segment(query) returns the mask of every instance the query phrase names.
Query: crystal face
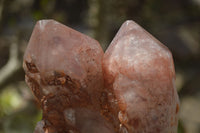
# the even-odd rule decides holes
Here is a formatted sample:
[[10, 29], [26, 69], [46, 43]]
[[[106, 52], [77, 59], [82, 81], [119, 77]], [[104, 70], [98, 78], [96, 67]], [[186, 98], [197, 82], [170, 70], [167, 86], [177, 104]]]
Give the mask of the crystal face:
[[[84, 122], [82, 116], [88, 116], [87, 121], [97, 116], [100, 122], [107, 124], [100, 114], [101, 110], [99, 99], [103, 86], [102, 63], [103, 52], [98, 42], [91, 38], [76, 31], [53, 20], [42, 20], [37, 22], [25, 53], [23, 66], [26, 74], [26, 81], [30, 88], [32, 89], [33, 93], [40, 104], [43, 111], [43, 119], [45, 123], [44, 130], [50, 132], [69, 132], [69, 130], [76, 132], [83, 128], [85, 131], [85, 127], [82, 126]], [[97, 112], [90, 115], [88, 112]], [[80, 116], [77, 112], [81, 114]], [[101, 125], [95, 124], [101, 126]]]
[[161, 133], [166, 133], [170, 132], [175, 133], [177, 132], [177, 128], [178, 120], [177, 116], [179, 105], [178, 95], [174, 86], [175, 74], [174, 66], [172, 56], [170, 51], [161, 43], [152, 36], [146, 31], [133, 21], [126, 21], [121, 27], [116, 36], [111, 43], [109, 47], [106, 51], [104, 55], [103, 64], [103, 69], [104, 73], [105, 85], [107, 89], [111, 89], [114, 93], [118, 102], [119, 110], [118, 118], [123, 126], [126, 127], [129, 133]]
[[179, 103], [178, 95], [174, 86], [175, 74], [173, 59], [170, 51], [161, 43], [136, 23], [132, 21], [126, 21], [121, 27], [117, 34], [104, 54], [102, 49], [97, 41], [89, 37], [53, 20], [39, 20], [35, 26], [25, 53], [23, 65], [26, 75], [26, 81], [35, 96], [43, 111], [43, 119], [37, 125], [35, 129], [35, 133], [124, 133], [176, 133], [178, 121]]

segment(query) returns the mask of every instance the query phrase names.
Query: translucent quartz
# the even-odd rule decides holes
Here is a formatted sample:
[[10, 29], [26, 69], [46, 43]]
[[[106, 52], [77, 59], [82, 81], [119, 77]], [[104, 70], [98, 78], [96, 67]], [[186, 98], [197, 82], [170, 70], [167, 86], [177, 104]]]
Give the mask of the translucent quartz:
[[166, 47], [133, 21], [126, 21], [122, 26], [117, 34], [104, 54], [101, 47], [97, 41], [70, 28], [53, 20], [42, 20], [37, 22], [32, 34], [24, 56], [23, 66], [26, 74], [26, 81], [35, 96], [43, 111], [43, 118], [37, 125], [35, 129], [35, 133], [177, 133], [178, 116], [179, 108], [179, 99], [174, 85], [175, 73], [173, 61], [171, 53]]
[[119, 109], [117, 110], [119, 119], [122, 127], [129, 133], [177, 133], [178, 116], [179, 106], [179, 101], [175, 86], [174, 87], [175, 73], [173, 59], [170, 51], [162, 43], [157, 40], [141, 27], [133, 21], [126, 21], [121, 27], [117, 34], [106, 51], [104, 55], [103, 62], [103, 68], [105, 84], [105, 87], [113, 92], [118, 102]]
[[[103, 88], [102, 61], [103, 53], [102, 49], [97, 41], [70, 28], [53, 20], [42, 20], [37, 22], [32, 34], [24, 56], [24, 61], [23, 65], [26, 75], [26, 82], [32, 90], [37, 99], [40, 104], [43, 111], [44, 132], [53, 133], [57, 132], [59, 133], [70, 132], [77, 133], [75, 132], [88, 133], [97, 132], [101, 131], [107, 133], [112, 133], [112, 126], [105, 120], [101, 114], [100, 98]], [[41, 131], [41, 122], [39, 122], [35, 132]]]

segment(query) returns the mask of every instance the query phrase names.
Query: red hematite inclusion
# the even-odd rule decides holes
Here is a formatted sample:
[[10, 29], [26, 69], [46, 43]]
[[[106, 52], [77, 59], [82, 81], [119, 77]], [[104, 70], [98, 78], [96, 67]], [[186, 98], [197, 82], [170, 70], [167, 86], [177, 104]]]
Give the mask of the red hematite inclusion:
[[118, 117], [120, 121], [122, 127], [129, 133], [176, 133], [177, 131], [178, 118], [177, 113], [178, 113], [177, 109], [179, 106], [179, 101], [177, 93], [174, 85], [175, 79], [175, 73], [173, 61], [171, 53], [162, 43], [157, 40], [141, 27], [133, 21], [126, 21], [121, 27], [116, 36], [111, 43], [109, 47], [106, 51], [104, 55], [103, 66], [104, 77], [105, 81], [105, 87], [110, 90], [111, 89], [114, 93], [118, 102], [119, 110]]
[[35, 129], [35, 133], [177, 133], [179, 105], [178, 95], [174, 86], [175, 74], [172, 56], [169, 50], [137, 24], [132, 21], [126, 21], [122, 26], [107, 50], [104, 54], [98, 42], [95, 40], [53, 20], [42, 20], [37, 22], [25, 53], [23, 65], [26, 75], [26, 81], [35, 96], [43, 111], [43, 116], [42, 121], [38, 123]]

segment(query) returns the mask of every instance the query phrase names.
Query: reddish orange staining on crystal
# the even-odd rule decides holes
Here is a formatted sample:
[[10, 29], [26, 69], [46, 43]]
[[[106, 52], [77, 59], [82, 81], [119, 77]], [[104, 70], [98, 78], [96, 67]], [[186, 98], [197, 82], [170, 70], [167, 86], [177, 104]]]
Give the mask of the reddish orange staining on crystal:
[[126, 115], [127, 122], [124, 122], [121, 114], [118, 115], [121, 124], [123, 124], [127, 130], [128, 133], [152, 133], [169, 133], [167, 132], [176, 133], [177, 131], [177, 124], [173, 124], [171, 128], [171, 121], [178, 123], [171, 119], [170, 120], [171, 116], [178, 118], [177, 114], [173, 114], [174, 110], [178, 110], [179, 101], [177, 93], [174, 87], [174, 83], [175, 75], [174, 66], [172, 56], [169, 50], [162, 44], [141, 27], [132, 21], [126, 21], [122, 26], [106, 51], [104, 55], [103, 66], [105, 84], [107, 88], [113, 91], [117, 99], [119, 108], [118, 113], [124, 112]]
[[117, 34], [104, 54], [98, 42], [93, 39], [78, 32], [53, 20], [42, 20], [37, 22], [25, 53], [23, 66], [26, 74], [26, 82], [32, 90], [43, 111], [43, 120], [36, 125], [35, 133], [170, 133], [176, 133], [178, 121], [179, 103], [178, 96], [174, 84], [175, 74], [173, 61], [171, 53], [166, 47], [133, 21], [126, 21], [122, 26]]
[[[24, 66], [23, 64], [27, 79], [26, 81], [31, 89], [33, 90], [34, 94], [40, 103], [43, 110], [44, 132], [48, 132], [55, 131], [59, 133], [76, 132], [83, 132], [83, 130], [91, 131], [85, 127], [83, 125], [91, 122], [94, 117], [100, 122], [90, 126], [104, 128], [105, 132], [111, 130], [112, 132], [112, 126], [108, 124], [101, 114], [101, 110], [99, 98], [102, 90], [103, 92], [103, 86], [102, 65], [101, 65], [103, 53], [102, 49], [97, 41], [57, 22], [53, 20], [42, 20], [37, 22], [31, 37], [24, 56]], [[82, 116], [78, 116], [78, 112], [87, 118], [83, 120]], [[70, 114], [69, 108], [73, 113]], [[75, 122], [70, 121], [72, 118]]]
[[36, 64], [30, 63], [26, 61], [27, 62], [25, 62], [28, 70], [32, 73], [37, 73], [38, 71], [38, 70], [35, 65]]

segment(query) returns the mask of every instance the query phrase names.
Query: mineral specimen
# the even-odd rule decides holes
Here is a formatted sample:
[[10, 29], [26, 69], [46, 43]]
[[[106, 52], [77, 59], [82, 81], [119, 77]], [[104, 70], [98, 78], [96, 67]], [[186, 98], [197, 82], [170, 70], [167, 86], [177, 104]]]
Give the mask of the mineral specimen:
[[34, 29], [24, 56], [23, 66], [26, 74], [26, 81], [35, 96], [43, 111], [43, 118], [37, 125], [35, 129], [35, 133], [176, 133], [178, 121], [179, 103], [178, 95], [174, 86], [175, 74], [174, 66], [172, 56], [170, 52], [166, 47], [133, 21], [126, 21], [122, 26], [117, 34], [104, 54], [98, 42], [91, 38], [76, 31], [53, 20], [39, 20]]
[[[116, 36], [111, 43], [109, 47], [106, 51], [104, 55], [103, 62], [103, 69], [106, 89], [111, 91], [116, 98], [117, 102], [115, 106], [119, 106], [118, 110], [115, 110], [115, 118], [118, 114], [118, 118], [120, 122], [120, 128], [126, 133], [176, 133], [177, 131], [178, 118], [179, 106], [179, 101], [177, 93], [174, 85], [175, 79], [175, 73], [173, 61], [172, 56], [169, 50], [162, 43], [157, 40], [141, 27], [133, 21], [126, 21], [121, 27]], [[108, 101], [112, 104], [112, 99]]]
[[[23, 65], [26, 75], [26, 81], [40, 104], [43, 111], [43, 120], [44, 124], [43, 128], [44, 132], [53, 133], [57, 132], [58, 133], [75, 133], [77, 132], [86, 133], [98, 132], [102, 131], [106, 133], [112, 133], [112, 127], [101, 115], [101, 108], [99, 99], [101, 96], [101, 92], [103, 87], [102, 64], [103, 51], [98, 42], [91, 38], [63, 25], [53, 20], [42, 20], [37, 22], [25, 53]], [[36, 127], [41, 128], [41, 123]]]

